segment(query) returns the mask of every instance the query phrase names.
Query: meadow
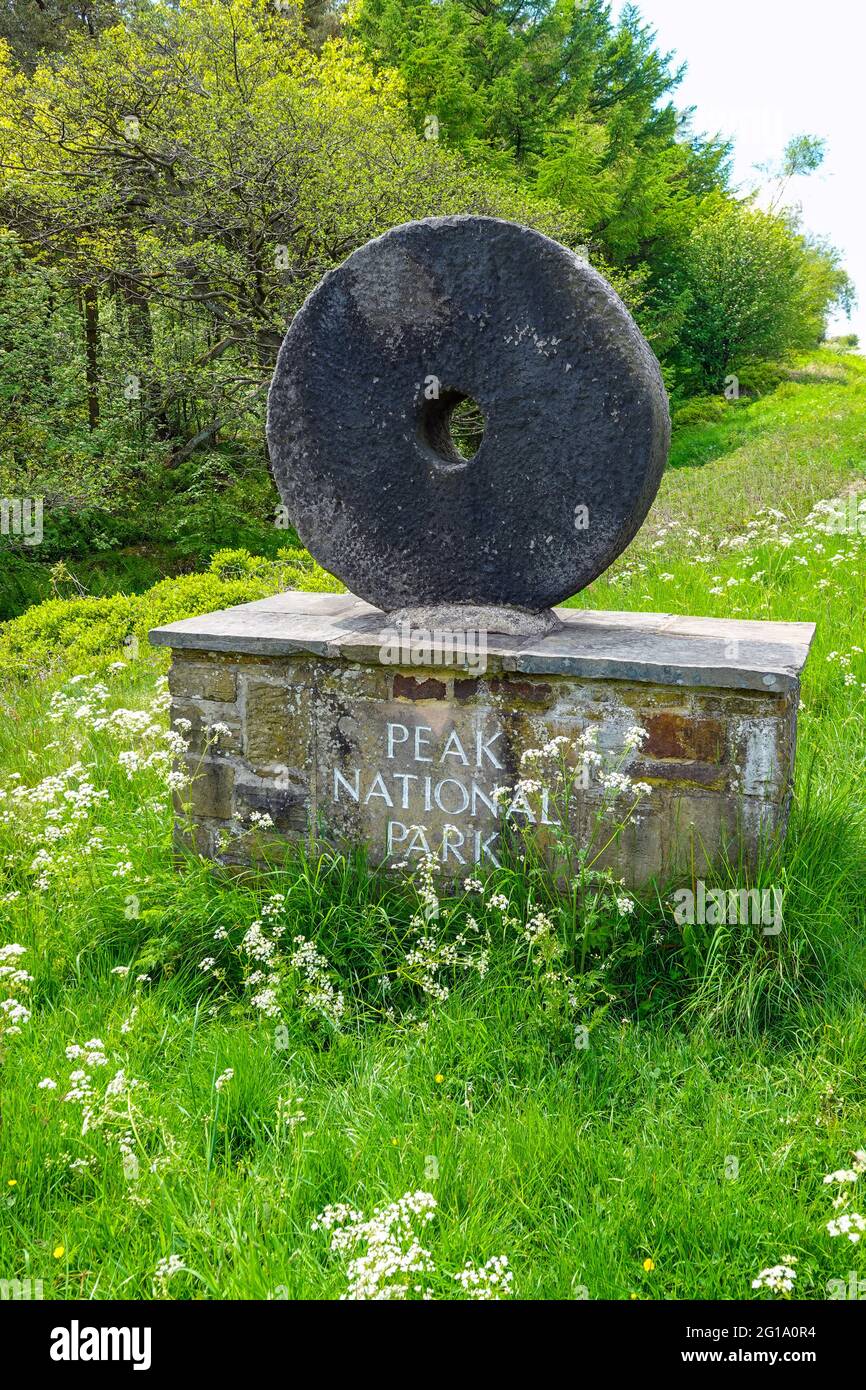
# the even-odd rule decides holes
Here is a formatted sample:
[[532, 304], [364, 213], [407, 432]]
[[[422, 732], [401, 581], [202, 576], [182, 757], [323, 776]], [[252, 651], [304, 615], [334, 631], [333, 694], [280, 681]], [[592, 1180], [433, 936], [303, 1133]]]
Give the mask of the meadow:
[[[387, 1297], [563, 1299], [830, 1298], [863, 1267], [858, 1192], [866, 1157], [866, 359], [827, 349], [804, 356], [775, 389], [679, 421], [669, 467], [649, 520], [619, 562], [574, 605], [818, 623], [803, 686], [795, 793], [786, 845], [759, 867], [756, 883], [784, 890], [784, 932], [773, 938], [747, 926], [679, 927], [665, 885], [634, 900], [556, 898], [529, 868], [503, 868], [449, 896], [429, 874], [386, 881], [356, 859], [291, 856], [270, 872], [232, 876], [172, 847], [172, 801], [182, 731], [168, 729], [165, 656], [145, 643], [147, 625], [265, 593], [281, 583], [328, 587], [332, 582], [295, 551], [258, 561], [239, 551], [202, 573], [119, 599], [54, 600], [30, 608], [0, 631], [0, 994], [3, 1026], [0, 1280], [39, 1280], [44, 1298], [317, 1299]], [[718, 869], [722, 887], [742, 881], [733, 865]]]

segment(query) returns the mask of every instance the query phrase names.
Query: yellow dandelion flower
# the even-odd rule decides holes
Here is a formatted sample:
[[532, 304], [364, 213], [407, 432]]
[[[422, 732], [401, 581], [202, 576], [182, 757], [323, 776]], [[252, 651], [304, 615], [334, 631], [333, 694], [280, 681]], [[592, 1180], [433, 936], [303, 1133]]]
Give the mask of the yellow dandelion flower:
[[54, 1259], [61, 1259], [65, 1252], [65, 1248], [62, 1244], [54, 1248], [53, 1254]]
[[9, 1179], [7, 1185], [11, 1187], [17, 1185], [17, 1180], [15, 1179]]
[[438, 1085], [444, 1081], [444, 1075], [440, 1073], [436, 1073], [434, 1080]]
[[646, 1272], [650, 1272], [655, 1269], [654, 1261], [650, 1258], [646, 1258], [643, 1262], [643, 1267]]

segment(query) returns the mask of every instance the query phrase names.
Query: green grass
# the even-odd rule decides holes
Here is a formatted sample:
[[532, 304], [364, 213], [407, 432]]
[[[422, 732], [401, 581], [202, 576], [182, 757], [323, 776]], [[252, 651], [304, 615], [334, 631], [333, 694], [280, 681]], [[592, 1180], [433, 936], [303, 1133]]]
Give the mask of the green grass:
[[[843, 382], [806, 377], [708, 424], [683, 430], [648, 525], [613, 569], [577, 605], [817, 621], [817, 636], [804, 681], [794, 807], [783, 855], [761, 867], [762, 880], [785, 886], [785, 932], [771, 941], [748, 929], [706, 929], [688, 941], [649, 893], [629, 920], [612, 914], [594, 939], [578, 1017], [588, 1024], [588, 1047], [575, 1046], [574, 1024], [545, 985], [537, 957], [487, 900], [442, 901], [442, 932], [457, 930], [470, 910], [491, 932], [489, 971], [456, 970], [446, 1002], [431, 1002], [403, 967], [415, 890], [369, 877], [362, 864], [293, 862], [266, 878], [224, 879], [196, 859], [174, 864], [163, 766], [126, 776], [118, 752], [165, 747], [161, 734], [100, 727], [99, 711], [73, 716], [96, 678], [68, 687], [71, 670], [46, 672], [40, 681], [4, 676], [0, 785], [11, 799], [15, 772], [28, 787], [80, 760], [94, 788], [109, 792], [50, 849], [47, 887], [36, 887], [47, 807], [21, 803], [0, 822], [0, 940], [24, 945], [32, 1020], [5, 1042], [0, 1228], [0, 1278], [42, 1278], [45, 1297], [336, 1298], [346, 1289], [346, 1261], [311, 1224], [325, 1205], [346, 1201], [367, 1214], [417, 1188], [433, 1192], [439, 1207], [422, 1240], [436, 1260], [436, 1296], [459, 1293], [449, 1274], [505, 1253], [519, 1298], [749, 1298], [757, 1271], [795, 1255], [799, 1296], [826, 1299], [828, 1281], [862, 1268], [861, 1247], [827, 1234], [833, 1190], [821, 1180], [866, 1146], [866, 655], [866, 537], [823, 535], [804, 519], [818, 500], [866, 489], [866, 361], [846, 356]], [[300, 933], [316, 943], [347, 1006], [338, 1030], [312, 1004], [298, 971], [282, 970], [279, 1019], [251, 1008], [240, 941], [274, 890], [284, 893], [285, 941]], [[89, 1069], [101, 1091], [119, 1068], [140, 1084], [96, 1110], [101, 1120], [81, 1133], [81, 1106], [62, 1100], [73, 1068], [66, 1046], [101, 1039], [109, 1064]], [[165, 658], [149, 652], [114, 674], [93, 658], [109, 690], [100, 708], [141, 708], [151, 700]], [[518, 922], [543, 901], [540, 885], [504, 869], [493, 886], [509, 895]], [[573, 968], [577, 916], [547, 903]], [[157, 1262], [175, 1254], [186, 1268], [154, 1285]], [[76, 702], [54, 722], [49, 702], [61, 686]], [[730, 544], [765, 507], [783, 515], [761, 517], [747, 546]], [[304, 1114], [295, 1125], [277, 1121], [280, 1098]], [[218, 1091], [214, 1080], [230, 1067], [235, 1075]]]

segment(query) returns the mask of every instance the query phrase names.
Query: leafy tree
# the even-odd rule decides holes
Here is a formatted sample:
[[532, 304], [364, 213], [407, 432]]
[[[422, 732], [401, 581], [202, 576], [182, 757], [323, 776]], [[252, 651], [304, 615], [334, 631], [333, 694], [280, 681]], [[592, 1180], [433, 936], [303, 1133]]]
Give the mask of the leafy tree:
[[74, 34], [83, 34], [93, 39], [107, 26], [116, 23], [130, 6], [122, 0], [0, 0], [0, 38], [8, 42], [15, 62], [30, 72], [34, 69], [41, 55], [62, 52]]
[[[829, 303], [844, 300], [847, 282], [833, 250], [803, 238], [790, 215], [759, 214], [727, 189], [729, 147], [691, 131], [692, 114], [672, 104], [680, 74], [631, 5], [614, 26], [605, 0], [353, 0], [339, 33], [333, 0], [97, 0], [90, 5], [44, 0], [62, 22], [50, 53], [35, 22], [14, 54], [0, 39], [0, 262], [7, 278], [0, 294], [0, 395], [9, 412], [0, 465], [67, 479], [67, 490], [110, 487], [109, 467], [135, 481], [162, 459], [179, 477], [201, 466], [211, 489], [226, 455], [262, 458], [264, 396], [286, 324], [320, 277], [361, 243], [397, 222], [437, 213], [487, 212], [534, 225], [569, 245], [589, 243], [593, 261], [625, 298], [658, 352], [671, 388], [714, 390], [732, 364], [818, 338]], [[785, 151], [788, 173], [816, 166], [822, 150], [812, 137], [797, 137]], [[4, 22], [40, 17], [21, 0], [6, 0]]]
[[834, 252], [800, 238], [787, 220], [748, 206], [718, 200], [705, 211], [689, 237], [682, 263], [690, 306], [682, 324], [677, 351], [685, 371], [702, 389], [719, 390], [735, 367], [782, 355], [816, 340], [828, 302], [845, 300], [851, 288]]
[[[670, 388], [705, 390], [724, 377], [730, 354], [770, 352], [819, 336], [828, 308], [844, 290], [837, 258], [827, 247], [808, 247], [789, 216], [764, 220], [729, 190], [731, 144], [693, 131], [694, 110], [678, 110], [673, 101], [683, 70], [658, 45], [635, 5], [626, 5], [615, 24], [602, 0], [357, 0], [347, 12], [347, 23], [379, 68], [397, 68], [405, 80], [410, 117], [419, 132], [436, 116], [439, 139], [537, 195], [571, 210], [585, 227], [593, 261], [624, 285], [641, 325], [662, 360]], [[774, 208], [791, 176], [817, 168], [824, 154], [821, 140], [799, 135], [787, 143]], [[757, 290], [755, 299], [741, 304], [736, 283], [737, 266]], [[761, 266], [767, 266], [771, 282], [760, 284]]]
[[[94, 40], [74, 38], [62, 59], [27, 74], [0, 72], [0, 212], [29, 256], [57, 269], [80, 307], [90, 433], [120, 406], [149, 443], [164, 442], [164, 458], [175, 466], [196, 449], [240, 430], [261, 452], [264, 396], [287, 322], [322, 274], [357, 246], [397, 222], [437, 212], [488, 211], [532, 222], [572, 244], [583, 236], [574, 217], [470, 170], [459, 155], [409, 131], [401, 82], [393, 72], [374, 73], [356, 46], [338, 39], [310, 52], [299, 11], [252, 0], [183, 0], [179, 7], [157, 3]], [[120, 335], [123, 349], [106, 352], [106, 331]]]
[[361, 0], [347, 15], [350, 28], [378, 64], [398, 68], [405, 79], [410, 116], [419, 132], [435, 114], [441, 140], [575, 209], [612, 257], [636, 256], [645, 237], [647, 212], [683, 191], [693, 196], [725, 185], [728, 146], [684, 135], [684, 121], [670, 101], [683, 69], [671, 69], [671, 55], [657, 52], [653, 34], [633, 6], [626, 6], [615, 29], [604, 0]]

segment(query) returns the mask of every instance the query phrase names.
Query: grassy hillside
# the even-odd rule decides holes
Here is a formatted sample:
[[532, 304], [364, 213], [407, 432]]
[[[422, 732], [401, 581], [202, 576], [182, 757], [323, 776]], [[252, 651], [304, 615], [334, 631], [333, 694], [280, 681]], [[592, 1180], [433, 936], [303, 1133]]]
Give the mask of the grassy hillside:
[[[837, 535], [819, 503], [866, 495], [866, 360], [824, 352], [769, 395], [678, 430], [670, 467], [649, 521], [625, 556], [577, 605], [817, 621], [818, 633], [804, 680], [795, 802], [784, 854], [761, 867], [761, 881], [785, 887], [785, 931], [775, 939], [748, 927], [682, 930], [657, 896], [624, 908], [603, 891], [591, 928], [531, 877], [505, 870], [453, 900], [423, 884], [376, 881], [359, 864], [293, 861], [267, 877], [227, 880], [194, 858], [178, 870], [171, 855], [171, 737], [165, 728], [164, 655], [122, 643], [150, 620], [254, 596], [288, 577], [267, 564], [233, 562], [134, 599], [33, 608], [1, 634], [3, 719], [0, 723], [0, 940], [25, 949], [7, 953], [0, 987], [23, 1007], [5, 1009], [1, 1265], [5, 1277], [42, 1279], [45, 1297], [330, 1298], [408, 1281], [443, 1299], [511, 1291], [520, 1298], [750, 1298], [758, 1271], [792, 1258], [798, 1296], [824, 1300], [831, 1278], [847, 1279], [856, 1248], [826, 1223], [859, 1210], [856, 1181], [823, 1182], [826, 1174], [860, 1170], [866, 1141], [866, 526]], [[417, 1191], [430, 1193], [365, 1225], [324, 1209], [345, 1202], [365, 1217]], [[65, 665], [49, 657], [70, 620], [77, 643]], [[324, 582], [295, 557], [290, 582]], [[417, 962], [419, 933], [432, 937], [423, 969]], [[350, 1220], [349, 1235], [330, 1249], [336, 1227]], [[370, 1266], [347, 1266], [368, 1249]]]

